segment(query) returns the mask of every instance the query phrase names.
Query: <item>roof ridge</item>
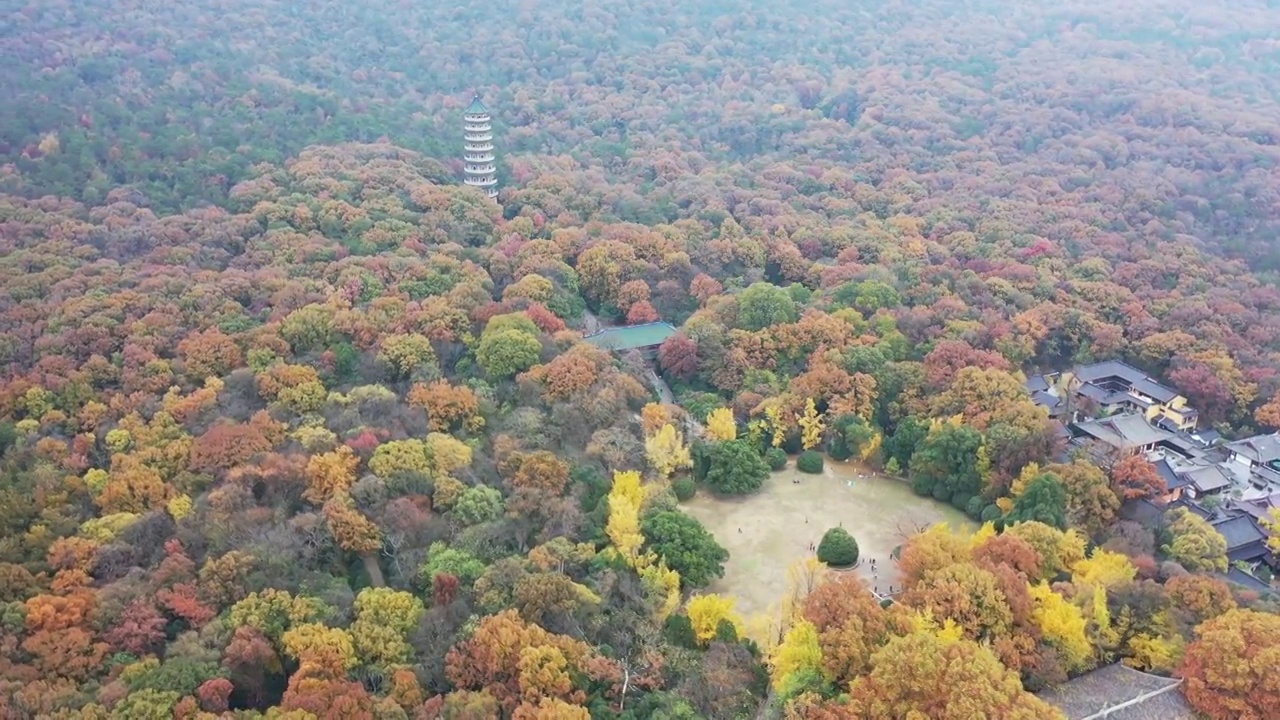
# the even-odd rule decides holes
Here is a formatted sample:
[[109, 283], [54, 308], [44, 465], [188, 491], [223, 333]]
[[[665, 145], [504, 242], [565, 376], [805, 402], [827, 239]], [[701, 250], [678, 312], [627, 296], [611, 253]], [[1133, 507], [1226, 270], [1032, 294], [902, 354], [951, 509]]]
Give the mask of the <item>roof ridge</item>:
[[[1178, 689], [1183, 681], [1171, 678], [1174, 682], [1112, 706], [1105, 703], [1102, 709], [1095, 713], [1085, 717], [1080, 720], [1097, 720], [1106, 718], [1116, 711], [1141, 704], [1153, 698]], [[1151, 677], [1161, 677], [1152, 675]]]
[[615, 330], [622, 330], [631, 329], [656, 325], [663, 325], [675, 328], [675, 326], [666, 321], [659, 320], [643, 323], [626, 325], [602, 327], [593, 334]]

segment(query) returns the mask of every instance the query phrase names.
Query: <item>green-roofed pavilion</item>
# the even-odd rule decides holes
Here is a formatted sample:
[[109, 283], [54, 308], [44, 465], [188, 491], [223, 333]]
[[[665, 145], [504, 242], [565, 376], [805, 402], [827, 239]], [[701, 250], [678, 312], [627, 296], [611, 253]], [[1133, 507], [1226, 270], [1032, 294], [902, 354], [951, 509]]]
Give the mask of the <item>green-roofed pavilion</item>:
[[471, 115], [487, 114], [489, 112], [486, 106], [481, 101], [479, 95], [473, 97], [473, 99], [468, 107], [466, 108], [465, 113]]
[[665, 322], [654, 322], [642, 324], [604, 329], [584, 338], [588, 342], [600, 348], [615, 351], [638, 349], [642, 350], [655, 348], [678, 331], [674, 326]]

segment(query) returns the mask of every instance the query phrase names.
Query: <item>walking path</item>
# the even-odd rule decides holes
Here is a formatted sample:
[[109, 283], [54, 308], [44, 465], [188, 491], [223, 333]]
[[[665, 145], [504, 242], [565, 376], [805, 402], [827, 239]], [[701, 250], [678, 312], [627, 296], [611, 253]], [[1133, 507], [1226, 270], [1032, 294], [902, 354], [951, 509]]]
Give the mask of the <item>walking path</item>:
[[594, 333], [601, 329], [602, 325], [597, 316], [588, 309], [583, 311], [583, 320], [584, 324], [583, 331], [583, 335], [589, 335]]
[[[670, 388], [653, 367], [648, 367], [648, 380], [662, 403], [676, 405], [674, 395]], [[686, 414], [686, 424], [685, 431], [688, 436], [700, 438], [704, 436], [705, 432], [703, 424], [691, 414]]]

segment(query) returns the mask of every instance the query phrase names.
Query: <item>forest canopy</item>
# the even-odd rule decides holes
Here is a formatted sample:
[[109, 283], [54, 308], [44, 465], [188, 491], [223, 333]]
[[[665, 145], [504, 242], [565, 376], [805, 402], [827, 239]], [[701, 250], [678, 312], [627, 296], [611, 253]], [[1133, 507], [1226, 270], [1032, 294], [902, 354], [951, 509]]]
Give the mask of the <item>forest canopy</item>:
[[[31, 3], [0, 15], [0, 278], [0, 717], [735, 718], [767, 710], [790, 717], [1056, 717], [1036, 693], [1111, 662], [1186, 679], [1187, 701], [1211, 718], [1263, 717], [1275, 699], [1250, 692], [1278, 650], [1273, 598], [1228, 583], [1227, 539], [1185, 508], [1156, 523], [1133, 522], [1125, 508], [1163, 501], [1172, 488], [1141, 455], [1111, 464], [1067, 449], [1059, 426], [1027, 392], [1028, 376], [1119, 359], [1168, 385], [1198, 410], [1200, 427], [1231, 439], [1280, 430], [1280, 12], [1269, 3], [949, 2], [492, 2], [442, 9], [429, 3], [93, 0]], [[891, 603], [814, 559], [791, 568], [774, 616], [746, 619], [716, 584], [735, 557], [680, 502], [757, 494], [794, 455], [818, 472], [836, 460], [882, 470], [975, 519], [976, 532], [927, 527], [900, 540], [901, 589]], [[463, 109], [478, 95], [492, 113], [501, 191], [497, 203], [463, 183]], [[582, 339], [598, 327], [659, 321], [676, 332], [648, 351], [609, 352]], [[856, 527], [839, 555], [832, 566], [859, 561]]]

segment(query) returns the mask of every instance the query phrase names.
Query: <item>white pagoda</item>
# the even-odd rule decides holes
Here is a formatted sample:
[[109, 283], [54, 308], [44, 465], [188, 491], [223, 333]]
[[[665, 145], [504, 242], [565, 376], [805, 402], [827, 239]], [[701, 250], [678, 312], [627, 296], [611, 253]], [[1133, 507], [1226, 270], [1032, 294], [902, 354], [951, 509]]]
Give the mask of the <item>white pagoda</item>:
[[481, 189], [491, 198], [496, 198], [498, 194], [491, 118], [488, 110], [477, 94], [464, 112], [464, 138], [465, 184]]

